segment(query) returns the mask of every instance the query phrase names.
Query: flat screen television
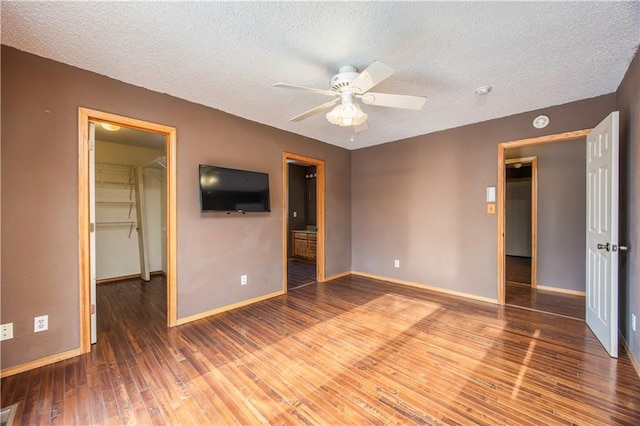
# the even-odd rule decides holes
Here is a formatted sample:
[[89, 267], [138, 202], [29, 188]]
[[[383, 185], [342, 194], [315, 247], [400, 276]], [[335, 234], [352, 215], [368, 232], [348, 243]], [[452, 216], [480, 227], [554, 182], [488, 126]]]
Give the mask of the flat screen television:
[[269, 178], [267, 173], [239, 170], [215, 166], [199, 165], [200, 191], [201, 212], [270, 212]]

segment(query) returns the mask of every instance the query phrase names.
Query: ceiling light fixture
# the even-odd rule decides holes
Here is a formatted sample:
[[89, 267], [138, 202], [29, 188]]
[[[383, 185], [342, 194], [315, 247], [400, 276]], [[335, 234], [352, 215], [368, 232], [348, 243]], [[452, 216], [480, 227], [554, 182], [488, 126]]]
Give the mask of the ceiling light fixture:
[[546, 115], [540, 115], [534, 119], [532, 124], [535, 128], [540, 129], [544, 128], [549, 124], [550, 120], [550, 118]]
[[363, 124], [368, 119], [368, 115], [361, 110], [360, 106], [356, 103], [343, 103], [336, 106], [333, 110], [326, 114], [327, 121], [340, 126], [357, 126]]
[[476, 94], [481, 96], [484, 95], [485, 95], [491, 91], [492, 87], [487, 85], [479, 87], [475, 90], [475, 92]]
[[117, 125], [106, 123], [100, 123], [101, 127], [106, 130], [109, 131], [118, 131], [121, 127]]

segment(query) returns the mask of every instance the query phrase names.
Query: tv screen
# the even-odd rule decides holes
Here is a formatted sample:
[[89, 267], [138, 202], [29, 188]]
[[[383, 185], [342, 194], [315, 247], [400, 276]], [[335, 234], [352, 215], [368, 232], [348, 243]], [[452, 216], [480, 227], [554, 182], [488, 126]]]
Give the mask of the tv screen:
[[256, 172], [204, 165], [199, 165], [200, 186], [200, 200], [202, 212], [229, 212], [233, 211], [242, 212], [270, 212], [270, 204], [269, 181], [267, 173]]

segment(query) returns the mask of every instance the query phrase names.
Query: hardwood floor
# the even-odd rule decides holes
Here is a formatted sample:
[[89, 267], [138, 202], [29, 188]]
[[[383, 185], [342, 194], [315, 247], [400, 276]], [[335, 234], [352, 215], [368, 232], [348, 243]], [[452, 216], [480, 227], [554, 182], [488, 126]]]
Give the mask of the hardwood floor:
[[310, 262], [295, 259], [287, 261], [287, 289], [289, 290], [308, 284], [315, 282], [317, 278], [316, 265]]
[[145, 285], [134, 282], [99, 286], [99, 340], [92, 353], [2, 379], [2, 407], [20, 401], [16, 420], [20, 424], [290, 424], [535, 424], [640, 425], [640, 380], [624, 350], [618, 360], [609, 357], [583, 322], [526, 310], [499, 306], [352, 276], [330, 282], [302, 287], [282, 296], [167, 330], [164, 317], [165, 287], [160, 276]]
[[511, 256], [507, 255], [505, 258], [505, 276], [506, 281], [527, 284], [531, 284], [531, 257]]
[[530, 285], [506, 282], [505, 303], [509, 305], [565, 316], [581, 320], [585, 319], [585, 296], [572, 295], [536, 289], [532, 289]]

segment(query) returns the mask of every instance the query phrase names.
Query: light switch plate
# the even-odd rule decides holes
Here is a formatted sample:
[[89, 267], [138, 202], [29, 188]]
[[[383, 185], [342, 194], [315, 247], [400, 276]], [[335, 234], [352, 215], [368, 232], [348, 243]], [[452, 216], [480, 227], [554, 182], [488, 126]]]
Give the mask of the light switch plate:
[[486, 190], [486, 202], [491, 203], [495, 203], [496, 199], [496, 188], [494, 187], [487, 187]]

